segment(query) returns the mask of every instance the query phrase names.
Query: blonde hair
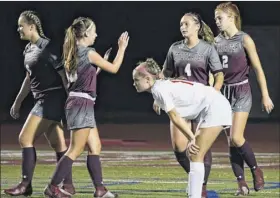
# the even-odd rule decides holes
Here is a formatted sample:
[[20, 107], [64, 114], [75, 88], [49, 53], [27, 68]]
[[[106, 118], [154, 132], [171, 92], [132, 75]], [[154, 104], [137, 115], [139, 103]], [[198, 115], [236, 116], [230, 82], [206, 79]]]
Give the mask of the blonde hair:
[[160, 67], [157, 63], [153, 58], [147, 58], [146, 61], [142, 62], [138, 62], [137, 66], [138, 64], [138, 66], [134, 69], [140, 73], [140, 74], [145, 75], [145, 73], [147, 73], [153, 76], [157, 79], [158, 79], [161, 72], [161, 68]]
[[68, 73], [73, 73], [77, 68], [77, 39], [83, 38], [88, 30], [93, 26], [95, 25], [93, 21], [91, 19], [83, 17], [78, 17], [78, 18], [74, 20], [71, 26], [67, 28], [63, 46], [63, 59], [65, 68]]
[[241, 19], [240, 12], [237, 6], [237, 5], [234, 4], [230, 2], [225, 2], [227, 3], [222, 3], [217, 6], [215, 10], [216, 11], [220, 10], [226, 13], [230, 16], [234, 16], [235, 21], [235, 25], [238, 30], [241, 30]]
[[184, 15], [190, 16], [192, 17], [195, 23], [200, 25], [200, 30], [199, 28], [198, 34], [201, 38], [207, 42], [212, 44], [214, 41], [214, 35], [211, 29], [201, 18], [199, 14], [194, 13], [190, 12], [191, 13], [187, 13]]

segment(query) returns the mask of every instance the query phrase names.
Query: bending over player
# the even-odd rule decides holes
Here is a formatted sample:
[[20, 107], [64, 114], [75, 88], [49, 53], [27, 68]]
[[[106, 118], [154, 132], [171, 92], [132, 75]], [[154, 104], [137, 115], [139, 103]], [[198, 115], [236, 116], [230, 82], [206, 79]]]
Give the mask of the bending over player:
[[[148, 59], [136, 67], [133, 72], [134, 86], [138, 92], [148, 92], [152, 93], [154, 99], [161, 109], [163, 109], [168, 115], [171, 121], [188, 139], [188, 151], [190, 155], [190, 167], [188, 193], [190, 198], [201, 198], [203, 179], [204, 181], [204, 166], [203, 162], [204, 156], [225, 126], [231, 126], [232, 117], [230, 105], [226, 98], [212, 87], [194, 82], [182, 80], [167, 80], [159, 79], [160, 72], [160, 68], [153, 59]], [[198, 126], [195, 135], [185, 120], [197, 120]]]

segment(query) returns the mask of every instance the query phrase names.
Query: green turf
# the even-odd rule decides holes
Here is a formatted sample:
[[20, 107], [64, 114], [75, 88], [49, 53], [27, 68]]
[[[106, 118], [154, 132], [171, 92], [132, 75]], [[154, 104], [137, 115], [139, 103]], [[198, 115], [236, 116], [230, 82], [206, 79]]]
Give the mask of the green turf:
[[[171, 154], [164, 160], [138, 159], [123, 161], [110, 162], [108, 158], [104, 155], [103, 167], [104, 182], [111, 191], [119, 193], [120, 197], [125, 198], [167, 198], [186, 197], [185, 188], [186, 186], [187, 176], [179, 165], [166, 166], [175, 162]], [[223, 168], [213, 168], [209, 179], [208, 188], [209, 191], [216, 191], [220, 198], [234, 197], [233, 195], [237, 186], [234, 180], [233, 174], [230, 168]], [[279, 189], [279, 169], [280, 168], [265, 167], [264, 171], [267, 189], [257, 192], [251, 191], [250, 197], [259, 198], [271, 198], [280, 196]], [[85, 164], [81, 166], [73, 166], [73, 175], [75, 187], [78, 192], [75, 197], [92, 197], [93, 189]], [[55, 165], [46, 165], [39, 163], [36, 168], [34, 175], [33, 186], [35, 194], [31, 197], [43, 197], [42, 193], [45, 186], [50, 181], [50, 177], [55, 169]], [[1, 164], [1, 189], [9, 187], [15, 184], [20, 180], [21, 168], [19, 165], [5, 165]], [[270, 157], [258, 157], [259, 161], [266, 163], [278, 163], [279, 167], [279, 158], [274, 156]], [[212, 159], [216, 165], [229, 165], [226, 156]], [[250, 170], [246, 167], [246, 179], [250, 188], [252, 188], [252, 179]], [[0, 197], [7, 197], [3, 193]], [[117, 156], [113, 159], [119, 159]]]

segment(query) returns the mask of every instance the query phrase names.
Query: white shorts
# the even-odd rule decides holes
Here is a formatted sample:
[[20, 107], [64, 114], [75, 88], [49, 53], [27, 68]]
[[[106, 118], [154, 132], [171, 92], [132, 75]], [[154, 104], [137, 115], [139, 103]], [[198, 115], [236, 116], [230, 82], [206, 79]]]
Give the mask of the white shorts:
[[226, 128], [230, 127], [232, 124], [232, 113], [231, 106], [227, 99], [221, 94], [218, 94], [209, 106], [208, 109], [201, 113], [201, 114], [197, 119], [198, 124], [199, 122], [197, 129], [200, 128], [206, 128], [218, 126], [222, 126]]

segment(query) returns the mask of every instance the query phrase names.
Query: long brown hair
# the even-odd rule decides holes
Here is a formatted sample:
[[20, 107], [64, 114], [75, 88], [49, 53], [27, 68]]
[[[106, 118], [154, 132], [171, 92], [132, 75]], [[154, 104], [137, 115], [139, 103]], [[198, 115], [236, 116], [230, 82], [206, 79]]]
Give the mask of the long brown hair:
[[240, 31], [241, 29], [241, 19], [240, 12], [237, 6], [237, 5], [234, 4], [230, 2], [225, 2], [227, 3], [222, 3], [217, 6], [215, 10], [216, 11], [220, 10], [226, 13], [230, 16], [234, 16], [236, 28]]
[[84, 37], [86, 32], [94, 23], [90, 18], [81, 17], [77, 17], [73, 22], [71, 26], [67, 28], [63, 46], [63, 60], [65, 68], [68, 73], [73, 73], [77, 68], [77, 40], [82, 38]]
[[190, 16], [192, 17], [195, 23], [200, 25], [200, 30], [199, 28], [198, 34], [202, 39], [209, 43], [213, 43], [214, 41], [214, 35], [210, 27], [202, 20], [200, 15], [196, 13], [188, 12], [190, 13], [186, 13], [185, 15]]

